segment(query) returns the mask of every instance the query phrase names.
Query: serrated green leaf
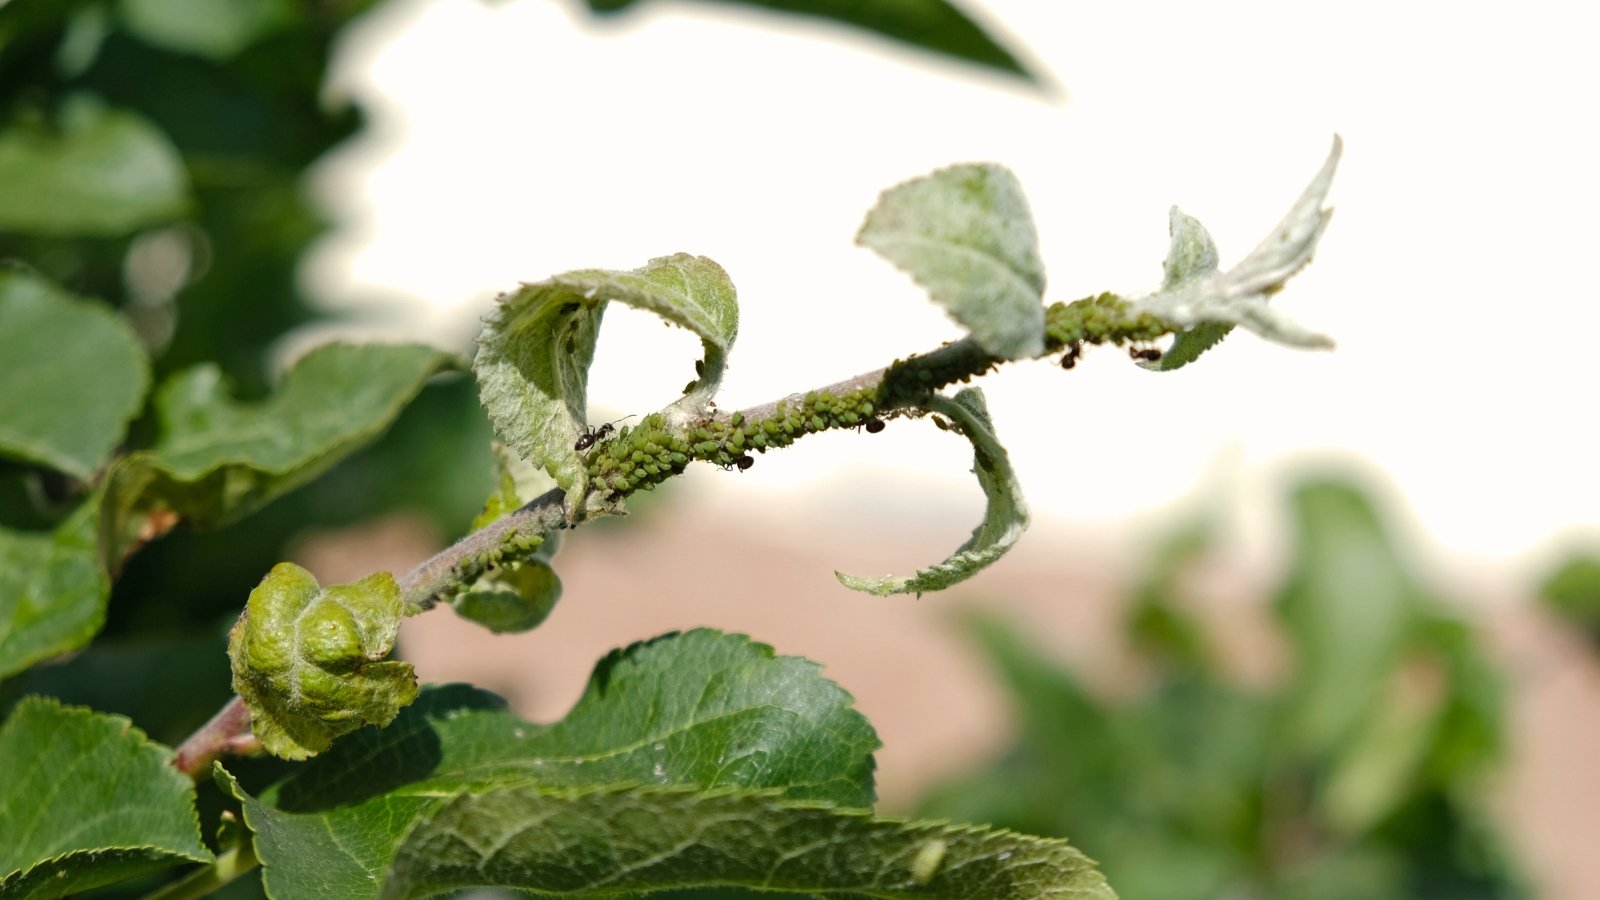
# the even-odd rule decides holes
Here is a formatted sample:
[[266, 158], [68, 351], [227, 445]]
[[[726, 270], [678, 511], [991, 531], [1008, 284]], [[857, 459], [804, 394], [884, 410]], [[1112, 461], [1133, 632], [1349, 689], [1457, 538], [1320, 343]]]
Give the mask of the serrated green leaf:
[[997, 440], [980, 389], [971, 388], [960, 391], [953, 399], [938, 394], [929, 398], [927, 409], [946, 416], [972, 441], [975, 456], [974, 471], [986, 496], [985, 517], [968, 540], [943, 562], [919, 571], [914, 576], [890, 576], [871, 578], [835, 573], [840, 582], [849, 588], [879, 596], [941, 590], [968, 579], [1000, 558], [1016, 543], [1028, 526], [1029, 515], [1007, 453]]
[[51, 533], [36, 534], [0, 528], [0, 678], [8, 677], [39, 661], [84, 646], [103, 625], [110, 583], [96, 546], [98, 497], [85, 501]]
[[116, 13], [129, 31], [151, 45], [219, 60], [227, 59], [264, 36], [293, 23], [297, 17], [296, 8], [284, 0], [131, 0], [119, 0]]
[[378, 573], [354, 583], [322, 589], [308, 571], [291, 563], [279, 563], [252, 592], [244, 614], [229, 636], [234, 689], [251, 710], [251, 730], [266, 750], [282, 758], [303, 759], [327, 749], [335, 738], [369, 724], [385, 725], [417, 697], [418, 687], [410, 664], [385, 660], [392, 650], [404, 609], [397, 584], [389, 573]]
[[479, 351], [474, 363], [484, 405], [502, 441], [551, 475], [573, 503], [587, 488], [587, 468], [575, 444], [586, 426], [587, 374], [605, 305], [612, 300], [655, 313], [671, 323], [689, 329], [701, 338], [705, 353], [700, 377], [674, 406], [685, 420], [700, 413], [717, 389], [739, 324], [734, 287], [721, 267], [709, 259], [681, 254], [656, 259], [633, 271], [581, 270], [562, 274], [501, 297], [478, 340]]
[[901, 268], [927, 289], [932, 299], [968, 330], [986, 352], [1006, 359], [1038, 356], [1044, 349], [1044, 309], [1041, 301], [1045, 283], [1035, 227], [1020, 185], [1010, 171], [996, 164], [968, 164], [949, 167], [885, 190], [857, 235], [857, 243], [870, 248]]
[[730, 885], [821, 894], [1007, 900], [1115, 897], [1091, 861], [1065, 842], [980, 827], [876, 818], [865, 811], [792, 801], [752, 792], [709, 793], [659, 788], [572, 793], [525, 785], [457, 796], [418, 824], [405, 841], [395, 868], [378, 896], [389, 898], [424, 897], [471, 885], [499, 886], [576, 896], [610, 897], [619, 892], [705, 885]]
[[120, 317], [101, 305], [76, 299], [38, 276], [16, 268], [0, 267], [0, 386], [0, 455], [48, 466], [86, 482], [107, 459], [141, 405], [150, 380], [148, 362], [136, 336]]
[[[1169, 213], [1170, 248], [1164, 267], [1163, 291], [1177, 290], [1189, 282], [1215, 273], [1219, 266], [1217, 249], [1211, 237], [1203, 225], [1174, 206]], [[1202, 322], [1178, 332], [1170, 348], [1156, 361], [1139, 361], [1139, 366], [1156, 371], [1171, 371], [1188, 364], [1225, 338], [1234, 326], [1224, 322]]]
[[212, 857], [200, 840], [193, 784], [171, 765], [172, 752], [151, 742], [123, 717], [105, 715], [38, 697], [23, 698], [0, 731], [0, 836], [0, 899], [62, 897], [183, 862], [208, 862]]
[[1317, 245], [1333, 213], [1324, 206], [1342, 151], [1342, 142], [1336, 135], [1325, 163], [1282, 220], [1255, 249], [1231, 269], [1187, 277], [1181, 282], [1130, 302], [1133, 314], [1149, 314], [1173, 326], [1188, 328], [1205, 324], [1240, 325], [1272, 341], [1303, 348], [1331, 348], [1334, 342], [1326, 336], [1307, 330], [1268, 304], [1269, 299], [1310, 262]]
[[429, 347], [331, 344], [311, 351], [288, 372], [275, 394], [262, 403], [240, 403], [229, 396], [229, 387], [216, 366], [201, 366], [175, 375], [159, 388], [155, 402], [161, 434], [153, 449], [126, 458], [112, 471], [102, 529], [109, 560], [118, 560], [127, 548], [182, 519], [200, 527], [218, 527], [256, 510], [278, 496], [317, 477], [347, 455], [380, 436], [432, 375], [459, 365], [453, 356]]
[[269, 888], [278, 896], [298, 896], [306, 886], [320, 883], [339, 896], [372, 896], [413, 825], [461, 792], [536, 784], [548, 789], [601, 790], [645, 784], [695, 788], [775, 791], [787, 798], [861, 807], [872, 803], [872, 755], [877, 737], [842, 689], [821, 677], [816, 663], [774, 655], [772, 649], [742, 636], [699, 630], [637, 644], [610, 654], [597, 667], [586, 692], [566, 718], [548, 727], [529, 723], [508, 712], [499, 698], [461, 686], [428, 689], [385, 730], [367, 729], [348, 736], [262, 800], [267, 804], [247, 809], [247, 820], [257, 836]]
[[[957, 7], [944, 0], [898, 0], [863, 3], [858, 0], [731, 0], [745, 5], [832, 20], [869, 31], [938, 54], [986, 66], [1037, 82], [1038, 78], [1024, 67], [1008, 50]], [[613, 12], [633, 5], [637, 0], [587, 0], [595, 12]]]
[[1295, 647], [1298, 667], [1286, 705], [1297, 741], [1311, 755], [1326, 752], [1348, 739], [1369, 710], [1377, 708], [1410, 629], [1424, 603], [1423, 595], [1366, 498], [1344, 482], [1310, 480], [1296, 488], [1292, 506], [1297, 536], [1295, 557], [1275, 605]]
[[75, 94], [64, 103], [54, 130], [15, 124], [0, 130], [0, 232], [58, 235], [118, 236], [181, 214], [188, 206], [188, 186], [183, 162], [176, 149], [152, 123], [132, 112], [109, 108], [93, 97]]

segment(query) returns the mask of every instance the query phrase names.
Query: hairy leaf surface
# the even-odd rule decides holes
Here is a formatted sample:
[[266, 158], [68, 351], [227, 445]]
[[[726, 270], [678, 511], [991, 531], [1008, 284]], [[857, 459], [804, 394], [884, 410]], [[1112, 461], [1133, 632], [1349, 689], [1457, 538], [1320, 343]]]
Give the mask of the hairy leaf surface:
[[681, 400], [669, 407], [684, 421], [699, 414], [716, 391], [739, 325], [735, 289], [722, 268], [710, 259], [681, 254], [654, 259], [648, 265], [632, 271], [582, 270], [561, 274], [502, 296], [479, 338], [479, 351], [474, 363], [483, 403], [499, 435], [512, 449], [550, 474], [572, 502], [587, 489], [587, 467], [575, 445], [587, 425], [587, 376], [605, 304], [614, 301], [655, 313], [670, 323], [689, 329], [701, 339], [705, 354], [698, 377]]
[[110, 108], [86, 94], [67, 98], [54, 129], [13, 125], [0, 132], [0, 230], [37, 234], [115, 236], [180, 215], [188, 205], [188, 186], [183, 163], [176, 149], [154, 125], [135, 113]]
[[37, 662], [86, 645], [103, 624], [110, 583], [96, 546], [97, 498], [90, 498], [50, 533], [29, 533], [0, 528], [0, 679], [16, 673]]
[[1011, 171], [994, 164], [956, 165], [885, 190], [857, 235], [857, 242], [874, 250], [913, 277], [989, 353], [1007, 359], [1036, 356], [1043, 351], [1044, 310], [1041, 302], [1045, 281], [1034, 223], [1020, 185]]
[[404, 609], [397, 584], [389, 573], [378, 573], [354, 583], [322, 589], [310, 572], [292, 563], [280, 563], [251, 592], [245, 612], [229, 636], [234, 688], [251, 710], [251, 730], [268, 752], [287, 759], [303, 759], [327, 749], [335, 738], [368, 724], [387, 725], [419, 692], [411, 665], [385, 659], [393, 648]]
[[0, 420], [0, 454], [53, 468], [84, 482], [107, 460], [141, 405], [150, 380], [148, 362], [136, 336], [123, 319], [104, 306], [74, 298], [38, 276], [16, 268], [0, 267]]
[[131, 455], [113, 470], [103, 526], [107, 551], [113, 562], [130, 546], [183, 518], [200, 527], [220, 526], [256, 510], [278, 496], [317, 477], [347, 455], [380, 436], [432, 375], [459, 365], [453, 357], [430, 347], [332, 344], [311, 351], [288, 372], [274, 395], [262, 403], [240, 403], [229, 396], [230, 388], [216, 366], [202, 366], [177, 374], [158, 389], [156, 401], [161, 437], [151, 450]]
[[1029, 515], [1007, 453], [994, 436], [991, 422], [980, 389], [963, 389], [953, 399], [936, 394], [929, 399], [928, 408], [949, 418], [973, 443], [975, 458], [974, 470], [987, 500], [984, 519], [966, 542], [944, 561], [909, 576], [862, 577], [836, 572], [836, 577], [847, 587], [879, 596], [941, 590], [965, 580], [1003, 556], [1016, 542], [1027, 528]]
[[171, 765], [172, 752], [151, 742], [124, 717], [101, 714], [38, 697], [26, 697], [16, 706], [0, 731], [0, 833], [0, 898], [64, 897], [182, 862], [208, 862], [212, 856], [200, 840], [193, 784]]
[[[1189, 282], [1212, 274], [1218, 270], [1218, 254], [1213, 240], [1203, 225], [1174, 206], [1169, 213], [1170, 249], [1164, 264], [1163, 292], [1177, 290]], [[1178, 332], [1170, 348], [1156, 361], [1139, 361], [1138, 366], [1157, 371], [1170, 371], [1188, 364], [1225, 338], [1234, 326], [1226, 322], [1201, 322]]]

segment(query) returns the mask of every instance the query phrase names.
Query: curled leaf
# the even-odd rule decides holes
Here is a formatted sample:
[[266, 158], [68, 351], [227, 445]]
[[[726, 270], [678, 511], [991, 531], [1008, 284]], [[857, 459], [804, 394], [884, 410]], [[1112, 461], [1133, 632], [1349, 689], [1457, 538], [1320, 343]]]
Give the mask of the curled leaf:
[[1027, 528], [1029, 515], [1007, 453], [996, 439], [981, 391], [972, 387], [961, 391], [952, 399], [937, 394], [929, 398], [927, 409], [948, 417], [973, 444], [975, 460], [974, 470], [987, 500], [984, 518], [968, 540], [945, 561], [908, 576], [862, 577], [836, 572], [836, 576], [846, 587], [878, 596], [941, 590], [965, 580], [1003, 556], [1016, 542]]
[[588, 482], [586, 466], [576, 444], [586, 425], [587, 375], [605, 306], [613, 300], [653, 313], [700, 336], [705, 352], [698, 377], [681, 400], [669, 407], [683, 422], [698, 415], [717, 390], [739, 323], [734, 287], [721, 267], [707, 258], [678, 254], [655, 259], [635, 271], [581, 270], [558, 275], [501, 297], [480, 335], [474, 369], [480, 382], [481, 400], [503, 442], [550, 474], [571, 500], [583, 496]]
[[390, 574], [378, 573], [351, 584], [322, 589], [309, 571], [291, 563], [279, 563], [251, 593], [245, 613], [229, 635], [234, 689], [251, 709], [253, 732], [268, 751], [283, 758], [302, 759], [327, 749], [335, 738], [369, 723], [386, 725], [417, 696], [417, 681], [409, 663], [382, 660], [391, 652], [404, 610], [398, 587]]
[[880, 197], [857, 235], [857, 243], [869, 247], [912, 276], [949, 315], [970, 331], [975, 341], [989, 354], [1010, 359], [1036, 356], [1044, 350], [1044, 311], [1041, 301], [1045, 281], [1034, 223], [1020, 185], [1010, 171], [996, 164], [965, 164], [953, 166], [890, 188]]
[[[1268, 299], [1309, 262], [1333, 211], [1323, 205], [1342, 151], [1342, 141], [1336, 136], [1325, 164], [1277, 227], [1248, 255], [1230, 270], [1204, 273], [1205, 254], [1192, 248], [1200, 241], [1180, 212], [1174, 215], [1174, 250], [1168, 261], [1166, 284], [1160, 291], [1131, 302], [1133, 313], [1148, 313], [1174, 325], [1187, 328], [1210, 324], [1244, 327], [1268, 339], [1292, 346], [1323, 349], [1333, 346], [1332, 339], [1304, 328], [1268, 305]], [[1199, 354], [1192, 346], [1184, 348], [1172, 365], [1160, 368], [1176, 368]], [[1221, 339], [1214, 331], [1199, 333], [1190, 344]], [[1190, 249], [1179, 249], [1180, 241]]]

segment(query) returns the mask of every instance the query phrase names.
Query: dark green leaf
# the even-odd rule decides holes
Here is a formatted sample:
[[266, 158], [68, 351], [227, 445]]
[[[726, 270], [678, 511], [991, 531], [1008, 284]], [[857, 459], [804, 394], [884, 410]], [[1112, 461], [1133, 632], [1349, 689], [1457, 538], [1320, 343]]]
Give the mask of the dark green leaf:
[[285, 0], [119, 0], [117, 11], [127, 29], [152, 45], [218, 59], [226, 59], [265, 35], [293, 23], [297, 15], [296, 8]]
[[112, 473], [103, 526], [108, 557], [116, 561], [127, 548], [171, 525], [179, 517], [201, 527], [218, 526], [248, 514], [278, 496], [315, 478], [348, 454], [375, 439], [388, 427], [430, 376], [458, 365], [452, 356], [428, 347], [332, 344], [310, 352], [291, 369], [272, 398], [258, 404], [242, 404], [229, 397], [227, 384], [216, 367], [204, 366], [173, 376], [156, 394], [161, 436], [152, 450], [135, 454], [120, 463]]
[[0, 731], [0, 835], [0, 898], [62, 897], [182, 862], [208, 862], [212, 855], [201, 845], [192, 783], [173, 768], [171, 751], [150, 742], [124, 718], [61, 705], [52, 700], [32, 696], [19, 703]]
[[952, 399], [937, 394], [929, 398], [928, 409], [947, 416], [973, 444], [975, 457], [974, 470], [986, 497], [985, 516], [970, 538], [946, 560], [909, 576], [886, 576], [882, 578], [865, 578], [836, 572], [836, 576], [846, 587], [879, 596], [941, 590], [966, 580], [1003, 556], [1016, 542], [1027, 528], [1029, 516], [1007, 453], [994, 436], [990, 419], [980, 389], [963, 389]]
[[[873, 32], [928, 51], [990, 67], [1035, 81], [1035, 77], [1001, 44], [958, 8], [945, 0], [875, 0], [863, 3], [858, 0], [723, 0], [744, 5], [828, 19]], [[598, 12], [611, 12], [633, 5], [636, 0], [588, 0], [590, 8]]]
[[1600, 557], [1581, 553], [1568, 559], [1542, 585], [1540, 595], [1546, 606], [1572, 625], [1585, 630], [1596, 645], [1600, 647]]
[[15, 673], [36, 662], [84, 646], [103, 625], [110, 584], [96, 546], [96, 527], [99, 504], [97, 496], [86, 501], [52, 532], [39, 534], [0, 529], [0, 679]]
[[1043, 352], [1044, 312], [1041, 301], [1045, 280], [1037, 246], [1037, 235], [1022, 188], [1010, 171], [996, 164], [965, 164], [950, 167], [885, 190], [859, 231], [856, 243], [869, 247], [912, 276], [957, 321], [962, 324], [985, 351], [1002, 358], [1030, 358]]
[[577, 896], [614, 897], [618, 892], [712, 884], [885, 898], [913, 897], [1000, 900], [1067, 898], [1110, 900], [1115, 896], [1091, 861], [1066, 843], [981, 827], [873, 818], [866, 810], [843, 810], [824, 804], [804, 804], [754, 792], [713, 793], [659, 788], [581, 792], [552, 790], [532, 784], [458, 796], [418, 824], [405, 841], [396, 867], [379, 896], [390, 898], [429, 896], [465, 886], [492, 885]]
[[0, 454], [57, 469], [86, 482], [109, 456], [142, 403], [149, 381], [148, 363], [137, 338], [122, 318], [103, 306], [71, 297], [41, 278], [19, 269], [0, 267], [0, 397]]
[[181, 158], [163, 134], [138, 114], [109, 108], [91, 96], [77, 95], [65, 101], [55, 131], [15, 124], [0, 130], [0, 230], [35, 234], [117, 236], [146, 225], [173, 218], [184, 211], [188, 203], [188, 184]]
[[550, 474], [572, 503], [585, 494], [588, 467], [575, 446], [587, 423], [587, 376], [606, 303], [616, 301], [653, 313], [700, 336], [705, 352], [700, 377], [674, 406], [678, 426], [701, 414], [718, 387], [739, 323], [734, 287], [720, 266], [706, 258], [680, 254], [652, 260], [647, 266], [631, 271], [581, 270], [558, 275], [501, 297], [479, 338], [479, 351], [473, 366], [480, 383], [481, 399], [499, 435], [512, 449]]
[[289, 562], [276, 566], [250, 595], [246, 611], [229, 637], [234, 688], [251, 710], [251, 730], [268, 752], [286, 759], [303, 759], [327, 749], [335, 738], [368, 724], [387, 725], [419, 692], [411, 665], [385, 659], [393, 648], [404, 609], [397, 584], [389, 573], [378, 573], [354, 583], [322, 589], [310, 572]]
[[459, 793], [536, 784], [545, 789], [608, 791], [642, 785], [773, 791], [787, 799], [865, 808], [872, 802], [872, 755], [878, 741], [845, 692], [820, 676], [816, 663], [774, 655], [771, 648], [743, 637], [699, 630], [631, 646], [610, 655], [598, 665], [586, 693], [564, 720], [548, 727], [531, 724], [509, 713], [497, 698], [461, 687], [427, 690], [385, 730], [365, 729], [343, 739], [265, 799], [250, 813], [270, 887], [281, 896], [294, 896], [301, 879], [316, 878], [351, 897], [375, 892], [369, 873], [389, 871], [407, 832]]

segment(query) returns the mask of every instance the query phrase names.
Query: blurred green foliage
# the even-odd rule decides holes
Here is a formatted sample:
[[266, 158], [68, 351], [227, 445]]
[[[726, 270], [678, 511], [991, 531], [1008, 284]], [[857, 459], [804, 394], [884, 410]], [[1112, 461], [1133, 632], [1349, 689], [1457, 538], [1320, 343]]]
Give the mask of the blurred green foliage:
[[[1146, 685], [1132, 697], [1107, 698], [1028, 642], [1016, 628], [990, 615], [974, 616], [964, 624], [1010, 691], [1020, 732], [1015, 746], [993, 764], [933, 791], [920, 813], [962, 820], [982, 820], [1032, 833], [1067, 835], [1098, 861], [1124, 900], [1477, 898], [1526, 896], [1482, 807], [1481, 788], [1502, 752], [1502, 683], [1467, 623], [1415, 580], [1368, 498], [1348, 481], [1310, 478], [1293, 491], [1293, 560], [1271, 603], [1278, 648], [1228, 639], [1198, 614], [1184, 577], [1208, 550], [1204, 527], [1189, 528], [1163, 546], [1129, 607], [1123, 634], [1143, 667]], [[1287, 652], [1288, 670], [1266, 688], [1244, 686], [1229, 654]]]
[[1600, 557], [1592, 553], [1575, 553], [1564, 562], [1546, 579], [1539, 592], [1544, 606], [1567, 623], [1585, 633], [1596, 650], [1600, 652]]

